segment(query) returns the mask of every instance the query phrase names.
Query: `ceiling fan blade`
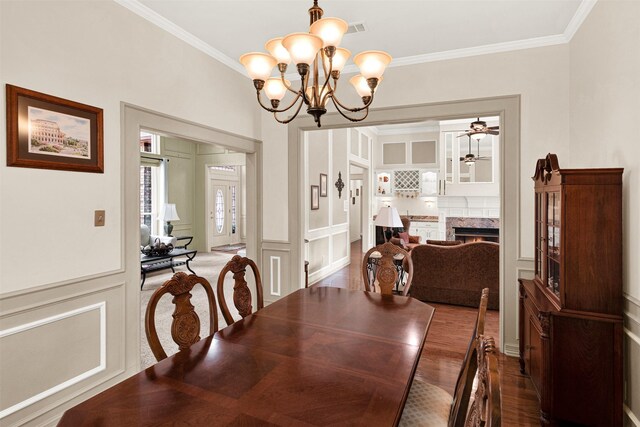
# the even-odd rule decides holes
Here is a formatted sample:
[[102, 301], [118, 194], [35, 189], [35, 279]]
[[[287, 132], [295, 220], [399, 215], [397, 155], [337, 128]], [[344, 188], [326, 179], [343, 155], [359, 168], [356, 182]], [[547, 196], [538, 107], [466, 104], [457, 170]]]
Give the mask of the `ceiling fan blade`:
[[491, 130], [495, 130], [499, 129], [499, 126], [489, 126], [491, 127], [487, 127], [487, 129]]
[[466, 159], [464, 157], [460, 157], [459, 159], [460, 161], [464, 161]]
[[495, 130], [489, 130], [485, 133], [489, 134], [494, 135], [499, 135], [499, 132]]
[[473, 134], [474, 133], [476, 132], [466, 132], [458, 136], [456, 137], [458, 138], [468, 136]]

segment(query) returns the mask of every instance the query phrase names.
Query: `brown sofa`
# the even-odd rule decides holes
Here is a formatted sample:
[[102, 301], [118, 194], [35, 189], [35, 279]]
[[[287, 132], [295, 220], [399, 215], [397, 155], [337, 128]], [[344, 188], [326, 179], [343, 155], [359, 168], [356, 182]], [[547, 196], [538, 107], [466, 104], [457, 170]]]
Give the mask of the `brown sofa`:
[[488, 287], [490, 291], [488, 309], [499, 309], [499, 244], [490, 242], [474, 242], [451, 246], [424, 244], [413, 248], [410, 255], [413, 262], [414, 271], [410, 295], [418, 300], [450, 304], [477, 307], [480, 300], [482, 288]]

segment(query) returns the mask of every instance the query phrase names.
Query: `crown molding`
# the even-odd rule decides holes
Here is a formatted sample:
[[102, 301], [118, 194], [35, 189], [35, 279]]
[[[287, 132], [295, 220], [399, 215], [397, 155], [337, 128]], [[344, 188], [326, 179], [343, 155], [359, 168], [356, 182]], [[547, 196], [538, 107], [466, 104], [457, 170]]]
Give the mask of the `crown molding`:
[[[392, 62], [388, 67], [398, 67], [491, 54], [557, 45], [569, 43], [597, 2], [597, 0], [583, 0], [562, 34], [513, 41], [426, 54], [396, 58]], [[114, 0], [115, 2], [201, 51], [248, 78], [243, 67], [238, 61], [231, 58], [138, 1], [139, 0]], [[343, 68], [342, 74], [350, 74], [360, 72], [354, 63]], [[295, 73], [285, 74], [285, 78], [291, 81], [299, 80], [299, 75]]]
[[247, 77], [243, 67], [239, 62], [231, 58], [169, 20], [136, 0], [114, 0], [115, 2], [183, 41], [206, 54], [225, 65]]
[[567, 43], [570, 42], [589, 14], [597, 2], [597, 0], [583, 0], [579, 6], [574, 15], [565, 29], [564, 34]]
[[388, 129], [377, 127], [378, 135], [381, 136], [386, 136], [405, 135], [409, 134], [430, 133], [436, 133], [440, 131], [440, 127], [437, 125], [432, 126], [420, 126], [408, 127], [404, 128]]

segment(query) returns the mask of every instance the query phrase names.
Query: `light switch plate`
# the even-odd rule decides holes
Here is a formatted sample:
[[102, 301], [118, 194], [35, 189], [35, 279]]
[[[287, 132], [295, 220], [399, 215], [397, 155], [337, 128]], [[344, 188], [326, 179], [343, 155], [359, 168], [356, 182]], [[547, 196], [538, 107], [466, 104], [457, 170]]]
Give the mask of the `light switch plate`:
[[94, 226], [98, 227], [99, 226], [104, 226], [105, 224], [105, 211], [103, 210], [96, 210], [94, 213]]

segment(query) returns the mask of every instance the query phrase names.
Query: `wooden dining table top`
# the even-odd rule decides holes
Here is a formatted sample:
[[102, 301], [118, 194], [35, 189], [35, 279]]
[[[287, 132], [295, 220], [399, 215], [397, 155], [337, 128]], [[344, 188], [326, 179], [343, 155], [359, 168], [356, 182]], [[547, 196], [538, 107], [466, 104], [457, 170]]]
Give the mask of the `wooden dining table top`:
[[58, 426], [232, 425], [243, 426], [296, 425], [305, 426], [348, 425], [389, 426], [398, 424], [434, 312], [433, 307], [412, 298], [325, 287], [312, 287], [297, 291], [196, 343], [189, 350], [181, 351], [66, 411]]

